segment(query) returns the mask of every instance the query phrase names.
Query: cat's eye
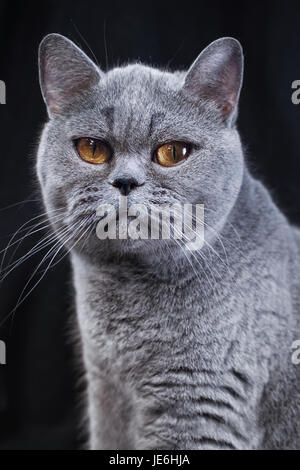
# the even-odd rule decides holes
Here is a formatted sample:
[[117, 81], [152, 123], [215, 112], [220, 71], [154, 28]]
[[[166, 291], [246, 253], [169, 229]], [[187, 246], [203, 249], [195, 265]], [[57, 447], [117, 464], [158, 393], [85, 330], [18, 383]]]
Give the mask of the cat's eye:
[[100, 140], [91, 138], [80, 138], [75, 142], [77, 151], [80, 157], [85, 161], [89, 163], [96, 164], [102, 164], [108, 161], [111, 157], [112, 153], [110, 147], [104, 142]]
[[155, 157], [158, 163], [163, 166], [168, 167], [174, 166], [186, 159], [189, 155], [190, 151], [190, 147], [188, 144], [181, 142], [177, 142], [173, 141], [175, 142], [170, 142], [162, 145], [156, 150]]

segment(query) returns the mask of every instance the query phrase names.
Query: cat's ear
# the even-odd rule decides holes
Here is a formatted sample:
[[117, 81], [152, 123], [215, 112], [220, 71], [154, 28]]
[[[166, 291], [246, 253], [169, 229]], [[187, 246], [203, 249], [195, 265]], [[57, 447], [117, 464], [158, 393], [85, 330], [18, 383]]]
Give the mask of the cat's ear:
[[236, 119], [238, 102], [242, 84], [243, 72], [243, 52], [240, 44], [235, 38], [225, 37], [212, 42], [209, 46], [205, 48], [191, 66], [186, 75], [183, 87], [183, 91], [196, 98], [212, 100], [217, 104], [222, 114], [224, 121], [232, 125]]
[[83, 94], [97, 84], [101, 77], [102, 73], [88, 56], [71, 41], [62, 35], [56, 34], [48, 34], [42, 41], [39, 48], [39, 70], [40, 84], [42, 92], [49, 114], [60, 114], [67, 105], [75, 98]]

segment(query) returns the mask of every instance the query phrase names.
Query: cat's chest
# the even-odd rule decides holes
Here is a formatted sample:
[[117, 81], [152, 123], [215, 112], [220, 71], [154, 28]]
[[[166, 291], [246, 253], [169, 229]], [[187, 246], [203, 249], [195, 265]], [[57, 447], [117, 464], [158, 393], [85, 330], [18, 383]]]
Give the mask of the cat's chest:
[[283, 305], [279, 305], [277, 297], [278, 288], [272, 277], [259, 276], [254, 288], [250, 269], [227, 272], [216, 283], [215, 276], [205, 275], [187, 279], [174, 276], [163, 280], [145, 276], [139, 277], [133, 274], [122, 275], [116, 270], [101, 269], [94, 273], [75, 270], [75, 285], [77, 293], [77, 308], [82, 328], [95, 343], [96, 349], [101, 344], [105, 349], [109, 344], [109, 350], [121, 356], [128, 351], [150, 351], [155, 350], [167, 355], [171, 351], [180, 351], [185, 348], [191, 352], [197, 352], [197, 360], [205, 357], [207, 361], [213, 357], [223, 361], [228, 350], [237, 355], [242, 351], [250, 357], [253, 352], [253, 345], [261, 341], [253, 342], [253, 338], [259, 337], [264, 344], [265, 339], [261, 332], [269, 331], [277, 320], [277, 309], [286, 310]]
[[149, 318], [153, 318], [165, 316], [179, 315], [184, 311], [186, 315], [201, 314], [205, 304], [205, 300], [201, 294], [197, 290], [195, 282], [180, 282], [180, 280], [173, 279], [169, 281], [164, 281], [145, 279], [141, 282], [131, 281], [116, 281], [111, 284], [110, 289], [102, 288], [98, 291], [102, 306], [111, 316], [120, 315], [134, 316], [138, 319], [140, 317]]

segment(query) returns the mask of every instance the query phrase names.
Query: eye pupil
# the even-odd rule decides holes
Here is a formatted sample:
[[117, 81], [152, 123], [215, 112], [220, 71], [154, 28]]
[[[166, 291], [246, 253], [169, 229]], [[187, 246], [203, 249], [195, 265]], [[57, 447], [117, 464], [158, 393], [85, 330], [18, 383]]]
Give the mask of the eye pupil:
[[176, 148], [174, 144], [172, 147], [173, 156], [174, 162], [176, 159]]
[[90, 138], [88, 142], [90, 146], [92, 149], [94, 155], [95, 152], [96, 144], [95, 140], [91, 139]]

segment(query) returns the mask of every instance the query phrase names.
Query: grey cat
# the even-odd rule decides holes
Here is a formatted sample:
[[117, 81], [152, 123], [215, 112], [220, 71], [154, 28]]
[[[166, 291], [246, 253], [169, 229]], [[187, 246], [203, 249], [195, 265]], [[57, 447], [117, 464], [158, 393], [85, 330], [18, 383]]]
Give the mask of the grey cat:
[[[71, 41], [57, 33], [45, 37], [40, 46], [40, 82], [49, 117], [42, 134], [38, 152], [37, 171], [45, 206], [60, 244], [70, 252], [83, 360], [87, 381], [87, 411], [91, 449], [296, 449], [300, 447], [300, 406], [299, 383], [300, 366], [293, 365], [291, 344], [299, 338], [300, 280], [300, 231], [292, 226], [276, 206], [264, 186], [252, 176], [246, 166], [236, 122], [243, 71], [243, 53], [238, 40], [223, 37], [209, 45], [199, 56], [187, 72], [172, 72], [156, 69], [137, 63], [103, 72]], [[201, 250], [190, 252], [176, 238], [153, 240], [99, 240], [96, 235], [97, 209], [102, 202], [117, 205], [120, 194], [127, 196], [127, 202], [157, 205], [177, 203], [205, 204], [205, 243]], [[182, 157], [165, 166], [159, 159], [160, 150], [166, 145]]]

